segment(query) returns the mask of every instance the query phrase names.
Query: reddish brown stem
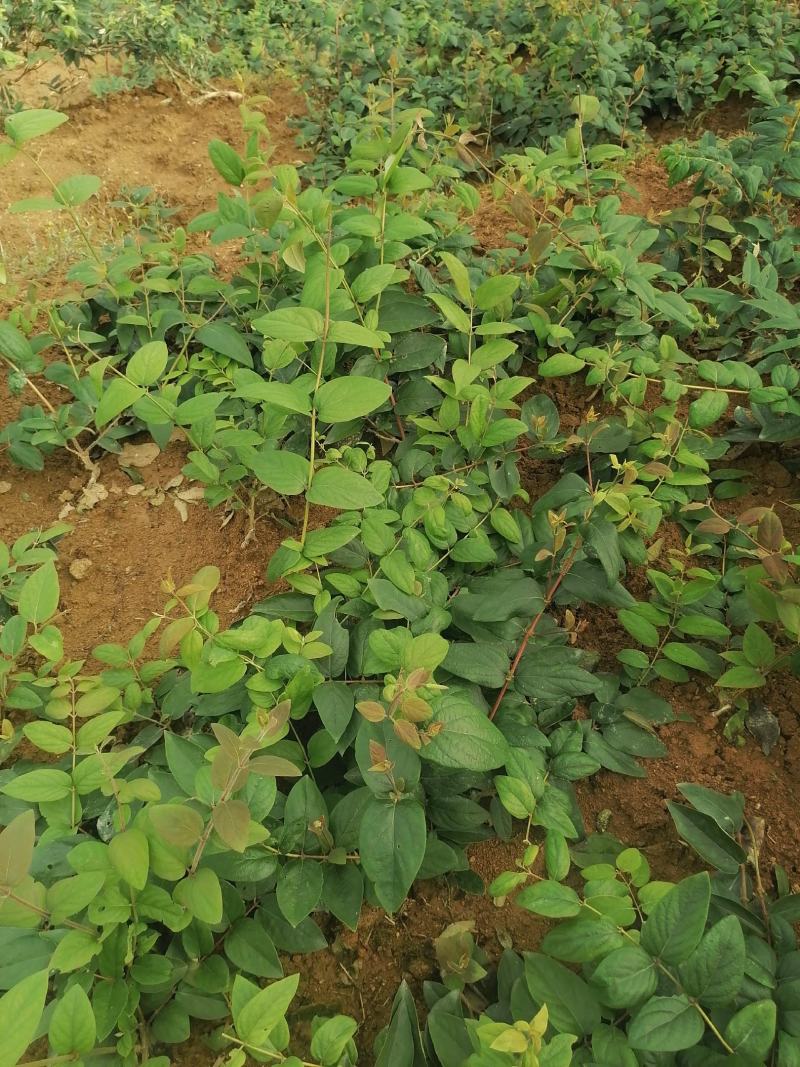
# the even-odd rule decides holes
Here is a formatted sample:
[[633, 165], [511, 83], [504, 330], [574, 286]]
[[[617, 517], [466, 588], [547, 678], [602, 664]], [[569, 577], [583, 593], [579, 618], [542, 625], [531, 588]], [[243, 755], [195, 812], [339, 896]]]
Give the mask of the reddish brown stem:
[[549, 607], [560, 585], [570, 570], [581, 544], [582, 539], [578, 538], [563, 563], [558, 574], [548, 589], [545, 594], [543, 606], [526, 629], [519, 647], [510, 667], [505, 680], [489, 714], [489, 719], [493, 720], [504, 697], [515, 675], [522, 657], [531, 638], [535, 633], [538, 626]]

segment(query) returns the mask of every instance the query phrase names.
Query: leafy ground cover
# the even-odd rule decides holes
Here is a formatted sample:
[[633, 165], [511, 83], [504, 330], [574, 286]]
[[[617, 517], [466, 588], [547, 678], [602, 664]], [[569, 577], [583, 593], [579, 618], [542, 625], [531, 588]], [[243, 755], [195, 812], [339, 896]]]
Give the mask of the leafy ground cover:
[[[650, 112], [749, 91], [748, 106], [719, 132], [674, 139], [633, 166], [658, 176], [670, 210], [662, 213], [650, 183], [639, 206], [624, 178], [631, 162], [614, 94], [573, 80], [575, 17], [547, 8], [567, 37], [554, 63], [564, 88], [528, 84], [542, 127], [503, 137], [456, 99], [446, 74], [422, 80], [427, 10], [398, 10], [398, 49], [379, 88], [390, 105], [356, 108], [350, 132], [314, 114], [335, 115], [347, 87], [315, 94], [305, 132], [341, 131], [307, 163], [243, 82], [239, 112], [224, 86], [212, 99], [160, 105], [178, 142], [206, 115], [207, 160], [189, 175], [216, 176], [178, 212], [155, 191], [109, 189], [104, 203], [89, 153], [66, 155], [72, 123], [57, 110], [10, 108], [0, 155], [17, 219], [0, 353], [6, 368], [0, 604], [1, 1022], [0, 1062], [191, 1062], [201, 1033], [218, 1063], [411, 1064], [794, 1064], [800, 1054], [796, 1015], [796, 682], [800, 633], [794, 448], [797, 436], [798, 107], [792, 96], [791, 14], [730, 7], [674, 19], [657, 39], [665, 68], [690, 34], [711, 65], [686, 98], [634, 66], [642, 107], [625, 104], [626, 129]], [[25, 288], [19, 243], [27, 231], [71, 235], [46, 289]], [[342, 49], [317, 67], [362, 76], [384, 39], [353, 35], [344, 10], [327, 27]], [[102, 137], [118, 130], [125, 108], [153, 117], [155, 97], [111, 99]], [[702, 37], [712, 17], [746, 29], [713, 60]], [[584, 29], [622, 16], [595, 6], [580, 15]], [[171, 168], [180, 154], [163, 142], [152, 165]], [[502, 74], [497, 55], [477, 69]], [[490, 158], [475, 133], [497, 140]]]

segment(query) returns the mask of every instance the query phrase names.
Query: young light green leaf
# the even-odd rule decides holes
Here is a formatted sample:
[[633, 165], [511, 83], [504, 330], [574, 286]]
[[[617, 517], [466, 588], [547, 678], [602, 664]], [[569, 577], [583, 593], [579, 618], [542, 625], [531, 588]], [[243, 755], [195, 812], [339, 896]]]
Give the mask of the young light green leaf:
[[48, 971], [44, 969], [33, 973], [15, 985], [0, 998], [0, 1067], [14, 1067], [35, 1037], [43, 1011], [48, 987]]
[[96, 1022], [89, 998], [79, 985], [73, 983], [57, 1001], [50, 1022], [48, 1033], [49, 1042], [54, 1052], [59, 1055], [74, 1054], [78, 1056], [89, 1052], [94, 1048], [96, 1039]]
[[162, 341], [151, 341], [139, 348], [131, 358], [127, 365], [125, 373], [128, 379], [136, 385], [141, 386], [149, 386], [155, 384], [165, 370], [168, 358], [168, 352], [166, 344]]
[[319, 417], [322, 421], [332, 423], [341, 423], [365, 416], [374, 411], [387, 401], [391, 393], [391, 387], [385, 382], [370, 378], [351, 375], [345, 378], [339, 378], [323, 383], [316, 395], [316, 405]]

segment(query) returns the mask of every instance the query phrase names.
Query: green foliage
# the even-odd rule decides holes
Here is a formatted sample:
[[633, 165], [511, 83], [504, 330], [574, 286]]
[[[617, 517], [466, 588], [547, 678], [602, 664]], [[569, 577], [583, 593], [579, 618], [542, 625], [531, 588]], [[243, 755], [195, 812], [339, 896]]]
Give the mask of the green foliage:
[[[210, 159], [229, 188], [187, 231], [240, 245], [241, 263], [229, 278], [169, 220], [114, 249], [93, 248], [80, 213], [99, 185], [90, 175], [69, 177], [13, 209], [66, 212], [88, 248], [69, 273], [78, 297], [49, 307], [41, 328], [14, 311], [0, 323], [0, 354], [12, 392], [33, 401], [0, 430], [0, 444], [16, 464], [36, 472], [62, 447], [89, 470], [133, 439], [185, 440], [185, 473], [213, 509], [271, 510], [288, 534], [266, 565], [273, 592], [227, 628], [213, 607], [217, 568], [163, 582], [165, 608], [126, 642], [100, 645], [87, 663], [64, 656], [54, 542], [63, 524], [0, 546], [0, 947], [0, 1017], [20, 1020], [0, 1046], [9, 1067], [44, 1035], [52, 1056], [80, 1060], [97, 1048], [133, 1067], [153, 1045], [179, 1044], [204, 1019], [228, 1067], [255, 1060], [346, 1067], [356, 1062], [353, 1019], [316, 1019], [298, 1060], [288, 1021], [298, 976], [284, 977], [281, 955], [324, 948], [326, 914], [354, 929], [364, 902], [396, 913], [420, 878], [446, 877], [464, 891], [482, 892], [467, 846], [525, 824], [526, 853], [489, 891], [555, 923], [536, 953], [507, 953], [477, 1002], [460, 995], [487, 975], [469, 923], [449, 927], [436, 942], [443, 983], [430, 983], [424, 1041], [409, 991], [401, 987], [376, 1062], [393, 1067], [606, 1064], [794, 1061], [795, 901], [778, 874], [776, 896], [763, 885], [756, 823], [745, 818], [742, 800], [687, 785], [670, 809], [680, 837], [719, 873], [654, 883], [645, 855], [606, 836], [587, 836], [573, 784], [603, 769], [636, 777], [666, 749], [657, 734], [676, 714], [655, 684], [710, 677], [731, 712], [729, 736], [745, 725], [769, 748], [769, 714], [747, 695], [780, 671], [800, 672], [797, 556], [775, 507], [730, 511], [748, 476], [735, 457], [751, 443], [798, 440], [797, 314], [788, 294], [798, 275], [798, 233], [789, 220], [796, 195], [797, 108], [787, 100], [794, 22], [780, 10], [755, 13], [736, 4], [635, 6], [626, 17], [611, 7], [431, 10], [410, 1], [391, 10], [302, 8], [289, 31], [274, 4], [262, 47], [318, 29], [326, 127], [341, 163], [304, 172], [272, 162], [262, 113], [243, 104], [244, 143], [211, 142]], [[723, 97], [736, 88], [759, 98], [746, 136], [665, 150], [672, 178], [697, 177], [694, 201], [659, 224], [622, 213], [616, 145], [647, 109]], [[470, 228], [479, 197], [463, 170], [479, 164], [469, 146], [487, 114], [497, 140], [525, 145], [535, 125], [541, 143], [501, 156], [490, 188], [509, 202], [520, 230], [508, 249], [483, 255]], [[37, 31], [75, 59], [98, 51], [91, 4], [76, 12], [46, 5]], [[34, 166], [37, 140], [65, 120], [57, 111], [9, 113], [0, 165]], [[609, 608], [635, 643], [612, 662], [580, 642], [587, 614]], [[586, 391], [583, 415], [562, 419], [558, 377]], [[109, 21], [111, 37], [147, 69], [149, 37], [138, 56], [123, 21]], [[169, 32], [212, 15], [176, 4]], [[231, 40], [265, 9], [237, 7]], [[663, 549], [668, 526], [681, 531], [682, 548]], [[56, 406], [41, 385], [57, 384], [69, 398]], [[16, 758], [23, 739], [47, 759]], [[371, 33], [379, 15], [397, 33]]]

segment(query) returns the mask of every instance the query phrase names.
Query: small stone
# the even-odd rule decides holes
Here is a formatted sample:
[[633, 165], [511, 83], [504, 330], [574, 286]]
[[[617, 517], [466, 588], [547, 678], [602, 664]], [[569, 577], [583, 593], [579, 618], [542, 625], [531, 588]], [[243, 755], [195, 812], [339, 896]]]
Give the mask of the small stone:
[[12, 487], [11, 483], [6, 481], [0, 481], [0, 495], [7, 493], [11, 491]]
[[127, 444], [123, 447], [118, 457], [120, 467], [127, 467], [142, 468], [151, 465], [160, 453], [159, 446], [153, 442], [149, 442], [139, 445]]
[[746, 728], [759, 743], [765, 755], [769, 755], [781, 736], [780, 723], [776, 716], [759, 699], [753, 698], [746, 717]]
[[73, 561], [69, 567], [69, 573], [74, 579], [79, 581], [85, 578], [93, 565], [92, 561], [87, 558], [80, 558]]

